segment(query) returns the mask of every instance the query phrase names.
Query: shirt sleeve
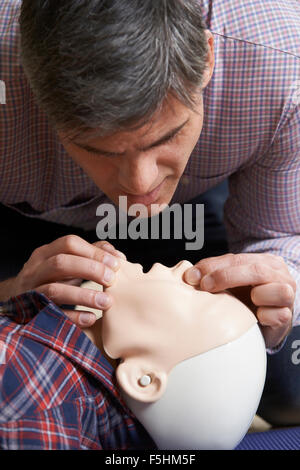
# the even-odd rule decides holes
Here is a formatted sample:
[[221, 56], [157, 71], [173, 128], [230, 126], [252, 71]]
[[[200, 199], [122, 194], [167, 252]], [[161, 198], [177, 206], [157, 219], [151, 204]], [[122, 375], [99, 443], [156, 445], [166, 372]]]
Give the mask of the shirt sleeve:
[[272, 253], [283, 257], [291, 273], [297, 284], [297, 290], [293, 313], [293, 326], [300, 325], [300, 183], [300, 107], [296, 100], [291, 96], [286, 105], [275, 134], [272, 139], [269, 149], [265, 154], [230, 177], [229, 182], [229, 189], [230, 195], [225, 205], [224, 220], [228, 235], [230, 251], [234, 253], [242, 252], [251, 253]]

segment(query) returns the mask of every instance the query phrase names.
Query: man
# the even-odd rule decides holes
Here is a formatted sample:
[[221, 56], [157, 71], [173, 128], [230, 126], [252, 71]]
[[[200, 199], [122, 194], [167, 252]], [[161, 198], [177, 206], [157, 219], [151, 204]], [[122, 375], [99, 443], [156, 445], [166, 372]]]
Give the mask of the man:
[[[24, 0], [20, 19], [21, 33], [18, 24], [20, 1], [4, 1], [1, 7], [1, 51], [3, 67], [0, 78], [6, 84], [6, 104], [1, 106], [1, 178], [0, 202], [29, 218], [34, 231], [34, 218], [70, 226], [67, 233], [76, 233], [77, 229], [95, 230], [97, 206], [108, 198], [116, 204], [120, 195], [126, 196], [129, 203], [158, 204], [188, 201], [229, 177], [229, 196], [225, 208], [225, 220], [231, 253], [212, 258], [204, 251], [193, 255], [197, 269], [186, 273], [186, 281], [210, 292], [229, 289], [249, 303], [257, 315], [270, 353], [285, 347], [287, 334], [299, 324], [299, 231], [299, 103], [298, 99], [300, 26], [299, 2], [293, 1], [242, 2], [238, 0], [219, 1], [108, 1], [65, 1], [56, 3]], [[109, 257], [103, 244], [92, 246], [80, 237], [57, 238], [48, 245], [49, 236], [40, 237], [40, 232], [36, 237], [42, 246], [33, 251], [26, 264], [0, 285], [1, 300], [33, 288], [53, 299], [58, 305], [79, 303], [88, 307], [99, 307], [96, 296], [79, 288], [81, 278], [93, 280], [104, 285], [112, 283], [118, 261]], [[299, 423], [299, 380], [290, 378], [295, 369], [288, 368], [284, 386], [293, 381], [293, 399], [290, 390], [286, 391]], [[9, 239], [15, 235], [8, 220], [17, 220], [7, 208], [3, 208]], [[102, 296], [100, 304], [105, 309], [111, 300]], [[69, 313], [70, 317], [80, 324], [78, 314]], [[290, 366], [290, 344], [286, 352]]]

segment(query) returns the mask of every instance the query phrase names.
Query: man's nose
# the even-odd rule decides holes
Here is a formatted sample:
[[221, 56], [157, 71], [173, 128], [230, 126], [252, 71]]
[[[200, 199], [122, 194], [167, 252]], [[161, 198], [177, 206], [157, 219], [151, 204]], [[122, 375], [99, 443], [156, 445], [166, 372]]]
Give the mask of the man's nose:
[[132, 159], [125, 160], [126, 156], [119, 170], [119, 184], [125, 191], [131, 194], [138, 195], [146, 194], [154, 189], [156, 184], [159, 184], [158, 179], [158, 169], [156, 160], [145, 155], [141, 155]]

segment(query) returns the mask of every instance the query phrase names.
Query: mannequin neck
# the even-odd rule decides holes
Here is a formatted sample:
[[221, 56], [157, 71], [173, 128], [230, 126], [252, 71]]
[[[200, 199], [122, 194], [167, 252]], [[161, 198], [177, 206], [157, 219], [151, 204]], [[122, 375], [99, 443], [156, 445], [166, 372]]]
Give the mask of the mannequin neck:
[[102, 320], [100, 317], [91, 327], [82, 329], [82, 330], [89, 338], [93, 343], [100, 351], [107, 361], [111, 364], [114, 369], [116, 369], [119, 360], [110, 358], [106, 353], [103, 347], [102, 338]]

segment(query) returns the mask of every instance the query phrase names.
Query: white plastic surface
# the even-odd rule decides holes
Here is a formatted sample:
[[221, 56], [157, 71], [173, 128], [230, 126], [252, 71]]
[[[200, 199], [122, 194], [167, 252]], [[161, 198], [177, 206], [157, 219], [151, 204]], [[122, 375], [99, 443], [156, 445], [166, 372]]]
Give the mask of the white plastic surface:
[[126, 402], [133, 412], [148, 431], [157, 445], [159, 449], [189, 449], [193, 450], [202, 449], [234, 449], [247, 432], [257, 410], [265, 382], [266, 368], [266, 357], [265, 344], [259, 328], [256, 324], [240, 337], [232, 342], [186, 360], [174, 367], [169, 376], [168, 383], [165, 393], [156, 403], [144, 403], [133, 399], [123, 393]]

